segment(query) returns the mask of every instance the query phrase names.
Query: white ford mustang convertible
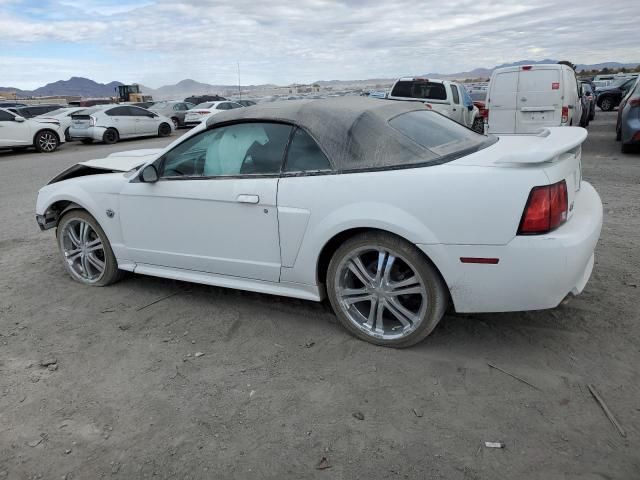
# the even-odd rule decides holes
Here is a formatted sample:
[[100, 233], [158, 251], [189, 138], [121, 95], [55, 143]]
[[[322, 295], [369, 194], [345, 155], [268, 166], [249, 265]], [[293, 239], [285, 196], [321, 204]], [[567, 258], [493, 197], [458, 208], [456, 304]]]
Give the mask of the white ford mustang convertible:
[[602, 205], [596, 190], [581, 178], [581, 147], [587, 132], [580, 128], [547, 128], [534, 136], [482, 136], [418, 104], [359, 98], [282, 102], [219, 113], [163, 150], [143, 150], [121, 153], [71, 166], [39, 191], [36, 212], [41, 229], [56, 228], [57, 243], [65, 266], [72, 278], [86, 285], [104, 286], [119, 279], [123, 271], [318, 301], [328, 298], [341, 323], [357, 337], [379, 345], [404, 348], [420, 341], [434, 329], [450, 303], [457, 312], [498, 312], [555, 308], [567, 295], [581, 293], [590, 276], [602, 223]]

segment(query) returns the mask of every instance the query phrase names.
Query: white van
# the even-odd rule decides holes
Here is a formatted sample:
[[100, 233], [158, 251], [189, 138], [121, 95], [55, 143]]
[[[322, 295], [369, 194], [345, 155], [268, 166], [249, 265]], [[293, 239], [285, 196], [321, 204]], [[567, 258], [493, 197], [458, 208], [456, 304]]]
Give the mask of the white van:
[[494, 71], [490, 80], [486, 106], [488, 111], [486, 132], [496, 134], [511, 134], [536, 133], [542, 128], [552, 126], [579, 126], [582, 113], [582, 108], [578, 83], [575, 73], [569, 66], [558, 64], [541, 64], [499, 68]]

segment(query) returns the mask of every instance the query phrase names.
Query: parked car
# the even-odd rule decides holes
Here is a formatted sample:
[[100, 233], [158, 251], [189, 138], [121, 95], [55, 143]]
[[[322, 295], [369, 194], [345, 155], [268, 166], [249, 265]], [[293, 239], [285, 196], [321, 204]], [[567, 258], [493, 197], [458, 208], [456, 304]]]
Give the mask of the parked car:
[[581, 146], [588, 132], [579, 128], [548, 128], [543, 136], [482, 136], [415, 102], [393, 102], [356, 96], [333, 99], [269, 103], [215, 114], [165, 149], [122, 152], [103, 159], [84, 161], [59, 174], [38, 192], [36, 219], [42, 229], [55, 229], [62, 262], [72, 278], [85, 285], [105, 285], [118, 281], [122, 270], [186, 281], [320, 301], [327, 295], [341, 323], [355, 336], [378, 345], [405, 347], [420, 341], [434, 329], [451, 302], [457, 312], [536, 310], [556, 307], [569, 293], [580, 294], [589, 279], [602, 223], [602, 205], [596, 190], [581, 177]]
[[215, 94], [216, 95], [202, 95], [192, 96], [184, 99], [184, 101], [196, 105], [203, 103], [210, 102], [224, 101], [228, 99], [219, 95]]
[[595, 119], [596, 99], [595, 90], [591, 82], [583, 81], [580, 84], [583, 103], [583, 110], [587, 109], [587, 125], [590, 121]]
[[596, 89], [597, 97], [597, 105], [604, 111], [610, 111], [617, 107], [622, 99], [630, 89], [636, 83], [636, 78], [622, 78], [616, 80], [607, 87], [599, 88]]
[[173, 123], [169, 118], [139, 107], [127, 105], [105, 105], [87, 108], [76, 114], [72, 115], [72, 122], [69, 132], [72, 139], [81, 141], [86, 144], [96, 141], [101, 141], [107, 144], [117, 143], [120, 139], [150, 136], [156, 136], [165, 137], [171, 135], [174, 129]]
[[34, 117], [35, 119], [42, 120], [52, 119], [58, 121], [60, 124], [61, 129], [64, 133], [65, 141], [69, 142], [71, 139], [69, 132], [70, 127], [72, 122], [72, 115], [77, 114], [83, 110], [85, 110], [85, 107], [64, 107], [36, 117]]
[[175, 129], [185, 126], [185, 115], [187, 111], [195, 107], [195, 105], [188, 102], [176, 101], [165, 101], [161, 102], [158, 102], [149, 107], [149, 110], [169, 118], [172, 120]]
[[35, 119], [26, 119], [6, 109], [0, 108], [0, 148], [12, 148], [16, 150], [22, 150], [33, 147], [39, 152], [44, 153], [50, 153], [56, 150], [60, 144], [65, 143], [64, 133], [58, 121], [46, 119], [41, 120]]
[[11, 107], [10, 110], [20, 116], [27, 118], [33, 118], [40, 115], [45, 114], [58, 109], [66, 105], [54, 104], [36, 104], [34, 105], [30, 105], [18, 107]]
[[635, 83], [622, 100], [619, 106], [618, 113], [618, 119], [616, 127], [616, 138], [621, 141], [621, 149], [623, 153], [627, 153], [640, 144], [640, 80], [636, 79]]
[[422, 103], [428, 108], [436, 111], [469, 128], [481, 133], [483, 129], [483, 123], [478, 111], [470, 100], [465, 106], [464, 96], [469, 94], [461, 84], [444, 80], [415, 77], [404, 77], [395, 82], [388, 97], [391, 100], [417, 101]]
[[578, 85], [574, 70], [566, 65], [560, 64], [538, 64], [498, 68], [492, 74], [487, 98], [488, 120], [487, 133], [502, 134], [522, 134], [537, 133], [541, 128], [555, 126], [578, 126], [582, 117], [582, 107]]
[[184, 122], [185, 126], [193, 126], [197, 125], [205, 119], [214, 114], [224, 111], [243, 107], [242, 105], [236, 102], [228, 101], [217, 101], [215, 102], [207, 102], [197, 105], [186, 112]]

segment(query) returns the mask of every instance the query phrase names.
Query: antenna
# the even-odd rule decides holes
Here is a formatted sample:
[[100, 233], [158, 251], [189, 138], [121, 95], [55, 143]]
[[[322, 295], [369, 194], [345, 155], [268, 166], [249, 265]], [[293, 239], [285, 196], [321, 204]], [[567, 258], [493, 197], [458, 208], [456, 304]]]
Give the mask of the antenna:
[[238, 78], [238, 85], [239, 99], [242, 100], [241, 93], [241, 87], [240, 72], [239, 61], [237, 62]]

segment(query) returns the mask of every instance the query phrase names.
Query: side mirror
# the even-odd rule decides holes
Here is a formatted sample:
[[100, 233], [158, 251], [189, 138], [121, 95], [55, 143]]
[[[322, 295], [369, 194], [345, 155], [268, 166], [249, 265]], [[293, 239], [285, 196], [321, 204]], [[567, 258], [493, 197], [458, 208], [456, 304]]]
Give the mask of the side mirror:
[[21, 116], [18, 115], [14, 117], [14, 121], [19, 122], [24, 122], [25, 120], [25, 118]]
[[139, 178], [144, 183], [154, 183], [158, 181], [159, 177], [158, 172], [154, 164], [150, 164], [145, 167], [142, 171]]

